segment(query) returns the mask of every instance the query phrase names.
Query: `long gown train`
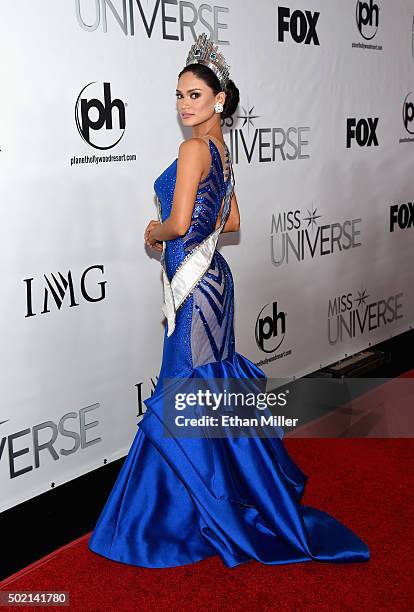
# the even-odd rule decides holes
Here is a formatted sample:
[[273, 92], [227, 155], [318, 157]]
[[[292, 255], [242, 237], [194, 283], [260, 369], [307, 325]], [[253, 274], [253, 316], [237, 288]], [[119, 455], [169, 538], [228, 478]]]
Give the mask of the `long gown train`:
[[[208, 437], [190, 438], [166, 436], [163, 421], [164, 381], [169, 380], [266, 379], [265, 373], [247, 358], [236, 351], [233, 331], [234, 299], [233, 279], [228, 264], [211, 240], [223, 201], [222, 224], [229, 212], [229, 204], [234, 184], [230, 154], [227, 148], [224, 163], [216, 143], [207, 139], [211, 155], [211, 166], [208, 175], [200, 181], [190, 227], [184, 236], [165, 242], [163, 256], [165, 311], [168, 321], [165, 333], [160, 374], [153, 394], [144, 401], [147, 408], [120, 472], [88, 543], [91, 550], [112, 560], [145, 567], [171, 567], [188, 564], [217, 554], [228, 568], [253, 559], [266, 564], [281, 564], [315, 560], [340, 563], [368, 561], [370, 554], [368, 547], [353, 531], [328, 514], [301, 503], [307, 477], [288, 454], [280, 436], [256, 437]], [[170, 216], [178, 162], [176, 158], [154, 182], [162, 220]], [[197, 263], [195, 256], [203, 256], [207, 264], [194, 285]], [[176, 301], [181, 290], [179, 308], [172, 310], [168, 300], [169, 290]], [[183, 279], [188, 285], [183, 293]]]

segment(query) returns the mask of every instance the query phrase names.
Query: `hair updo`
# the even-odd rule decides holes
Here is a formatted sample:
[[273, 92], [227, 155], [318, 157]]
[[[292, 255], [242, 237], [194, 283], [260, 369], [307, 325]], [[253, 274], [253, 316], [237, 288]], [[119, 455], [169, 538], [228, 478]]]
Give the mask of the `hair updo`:
[[234, 113], [239, 103], [239, 90], [230, 78], [225, 89], [223, 89], [217, 76], [208, 66], [198, 63], [190, 64], [184, 67], [179, 74], [178, 78], [186, 72], [191, 72], [198, 78], [204, 81], [208, 87], [212, 89], [216, 96], [220, 91], [224, 91], [226, 95], [223, 111], [221, 114], [221, 119], [226, 119]]

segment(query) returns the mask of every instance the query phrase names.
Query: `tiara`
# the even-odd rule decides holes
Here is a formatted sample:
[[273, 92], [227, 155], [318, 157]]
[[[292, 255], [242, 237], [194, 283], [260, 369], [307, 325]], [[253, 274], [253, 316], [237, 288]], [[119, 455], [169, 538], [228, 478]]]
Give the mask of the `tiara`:
[[216, 75], [219, 80], [224, 91], [229, 81], [229, 68], [230, 68], [221, 52], [218, 50], [218, 46], [214, 44], [211, 38], [207, 40], [207, 35], [204, 33], [199, 35], [197, 40], [191, 47], [186, 61], [186, 65], [198, 63], [208, 66]]

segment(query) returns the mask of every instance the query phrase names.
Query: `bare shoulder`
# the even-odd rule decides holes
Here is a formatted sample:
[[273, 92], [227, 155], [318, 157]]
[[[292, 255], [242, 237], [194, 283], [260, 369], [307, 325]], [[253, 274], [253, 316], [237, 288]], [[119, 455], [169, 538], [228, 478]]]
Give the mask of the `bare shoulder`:
[[207, 173], [211, 163], [211, 157], [208, 145], [203, 139], [197, 137], [193, 137], [181, 142], [178, 155], [179, 166], [186, 169], [185, 171], [193, 173], [199, 177]]
[[183, 141], [182, 141], [179, 147], [179, 155], [186, 157], [191, 158], [197, 157], [202, 159], [210, 156], [208, 147], [208, 143], [201, 138], [197, 137], [192, 137], [188, 139]]

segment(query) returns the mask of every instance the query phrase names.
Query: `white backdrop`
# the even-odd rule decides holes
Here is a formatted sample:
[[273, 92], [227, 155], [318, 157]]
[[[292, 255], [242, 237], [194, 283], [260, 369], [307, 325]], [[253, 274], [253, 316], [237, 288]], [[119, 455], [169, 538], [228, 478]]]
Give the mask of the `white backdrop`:
[[144, 249], [143, 232], [148, 220], [156, 217], [153, 181], [175, 159], [180, 142], [192, 135], [182, 128], [174, 106], [177, 76], [197, 35], [205, 31], [220, 44], [241, 95], [240, 107], [223, 128], [233, 159], [242, 229], [239, 234], [222, 236], [220, 250], [232, 266], [236, 295], [236, 349], [262, 367], [269, 377], [301, 376], [410, 328], [414, 319], [413, 259], [414, 111], [413, 0], [362, 2], [354, 0], [286, 0], [280, 4], [271, 0], [222, 0], [219, 5], [194, 1], [125, 0], [0, 0], [1, 96], [0, 100], [1, 294], [1, 332], [2, 344], [0, 438], [1, 511], [124, 455], [131, 444], [143, 408], [142, 400], [150, 395], [160, 368], [162, 349], [162, 289], [158, 255]]

